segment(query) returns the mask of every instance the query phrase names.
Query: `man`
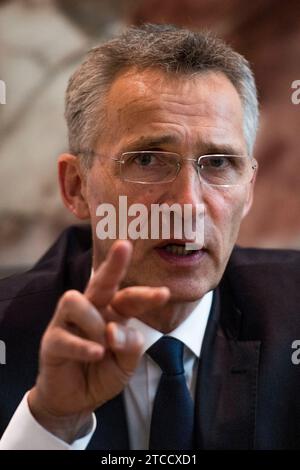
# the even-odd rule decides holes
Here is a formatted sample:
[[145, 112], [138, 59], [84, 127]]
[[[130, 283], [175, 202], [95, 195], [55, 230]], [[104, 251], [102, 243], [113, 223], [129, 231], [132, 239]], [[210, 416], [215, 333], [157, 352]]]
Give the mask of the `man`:
[[[291, 360], [293, 342], [299, 335], [299, 252], [234, 248], [241, 222], [251, 207], [257, 166], [252, 154], [258, 118], [255, 84], [247, 62], [224, 43], [210, 35], [162, 25], [145, 25], [129, 29], [121, 36], [91, 51], [70, 80], [66, 98], [66, 117], [69, 131], [70, 153], [61, 155], [58, 162], [60, 186], [64, 204], [80, 219], [89, 219], [91, 228], [72, 228], [66, 231], [36, 266], [29, 272], [1, 282], [1, 338], [7, 346], [7, 364], [1, 368], [1, 448], [96, 449], [214, 449], [295, 448], [300, 446], [299, 401], [296, 393], [300, 383], [300, 372]], [[151, 211], [152, 204], [164, 204], [204, 208], [204, 243], [187, 250], [187, 243], [195, 241], [170, 235], [169, 239], [139, 238], [119, 241], [98, 236], [99, 206], [104, 203], [118, 208], [119, 196], [126, 196], [129, 207], [138, 202]]]

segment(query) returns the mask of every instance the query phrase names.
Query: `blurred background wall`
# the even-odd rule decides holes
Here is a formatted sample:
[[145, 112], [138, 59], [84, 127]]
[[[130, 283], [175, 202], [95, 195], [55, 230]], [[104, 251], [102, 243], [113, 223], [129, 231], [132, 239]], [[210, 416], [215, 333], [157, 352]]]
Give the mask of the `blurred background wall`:
[[66, 129], [63, 118], [64, 94], [68, 78], [89, 48], [121, 31], [128, 24], [137, 24], [144, 21], [180, 24], [195, 29], [205, 27], [213, 30], [228, 41], [251, 62], [256, 75], [261, 105], [261, 123], [256, 149], [256, 157], [259, 162], [259, 172], [253, 208], [242, 226], [239, 243], [248, 246], [300, 248], [300, 106], [292, 102], [292, 82], [300, 79], [300, 0], [256, 0], [252, 2], [244, 0], [7, 0], [0, 0], [0, 79], [6, 83], [6, 104], [0, 104], [0, 277], [33, 264], [64, 227], [75, 221], [61, 203], [56, 178], [56, 156], [67, 148]]

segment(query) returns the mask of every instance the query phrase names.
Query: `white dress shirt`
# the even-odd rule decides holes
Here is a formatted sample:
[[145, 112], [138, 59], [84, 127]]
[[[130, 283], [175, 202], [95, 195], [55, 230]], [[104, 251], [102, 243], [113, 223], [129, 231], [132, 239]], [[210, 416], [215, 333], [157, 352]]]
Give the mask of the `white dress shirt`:
[[[147, 354], [143, 354], [138, 367], [124, 391], [130, 446], [131, 450], [148, 449], [152, 410], [154, 399], [161, 374], [160, 368]], [[85, 450], [97, 426], [101, 426], [101, 422], [97, 424], [93, 413], [93, 423], [90, 431], [87, 435], [68, 444], [46, 430], [35, 420], [30, 411], [27, 400], [27, 392], [14, 414], [0, 441], [0, 450]], [[167, 335], [176, 338], [184, 343], [184, 366], [187, 385], [194, 399], [198, 365], [205, 331], [212, 303], [213, 294], [211, 290], [200, 301], [196, 307], [186, 319], [174, 330]], [[143, 353], [162, 337], [162, 333], [148, 326], [135, 318], [131, 318], [127, 324], [142, 332], [145, 340]]]
[[[129, 434], [130, 448], [136, 450], [148, 448], [151, 420], [153, 404], [160, 377], [162, 372], [158, 365], [146, 354], [144, 354], [132, 378], [124, 390]], [[198, 364], [200, 357], [203, 339], [212, 303], [212, 292], [208, 292], [201, 300], [197, 306], [185, 320], [174, 330], [167, 335], [177, 339], [184, 343], [184, 366], [187, 385], [194, 399]], [[163, 334], [134, 318], [127, 323], [143, 333], [145, 341], [143, 351], [144, 352], [163, 336]]]

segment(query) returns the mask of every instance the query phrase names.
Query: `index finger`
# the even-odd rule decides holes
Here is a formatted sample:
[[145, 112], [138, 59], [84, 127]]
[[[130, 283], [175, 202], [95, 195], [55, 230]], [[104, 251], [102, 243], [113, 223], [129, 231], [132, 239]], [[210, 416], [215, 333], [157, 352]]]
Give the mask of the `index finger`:
[[84, 293], [84, 294], [93, 305], [97, 308], [105, 307], [111, 300], [118, 288], [121, 281], [125, 275], [132, 255], [132, 246], [130, 242], [126, 240], [117, 240], [112, 246], [109, 251], [105, 261], [99, 267], [91, 278]]

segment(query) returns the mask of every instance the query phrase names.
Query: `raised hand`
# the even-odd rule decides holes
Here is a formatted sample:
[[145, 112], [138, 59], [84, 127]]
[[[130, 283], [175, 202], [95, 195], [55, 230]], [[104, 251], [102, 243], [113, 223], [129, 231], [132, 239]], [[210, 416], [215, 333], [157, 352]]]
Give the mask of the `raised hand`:
[[119, 286], [127, 271], [131, 256], [132, 246], [128, 241], [116, 241], [112, 247], [106, 259], [94, 274], [83, 294], [77, 291], [67, 291], [59, 301], [53, 318], [43, 336], [40, 351], [40, 368], [35, 387], [29, 393], [28, 400], [31, 411], [41, 425], [64, 440], [70, 442], [84, 434], [91, 421], [92, 411], [114, 397], [125, 387], [137, 366], [142, 351], [143, 339], [140, 333], [126, 325], [128, 318], [133, 316], [138, 317], [144, 315], [148, 310], [160, 307], [168, 301], [169, 293], [168, 288], [130, 287], [119, 290]]

